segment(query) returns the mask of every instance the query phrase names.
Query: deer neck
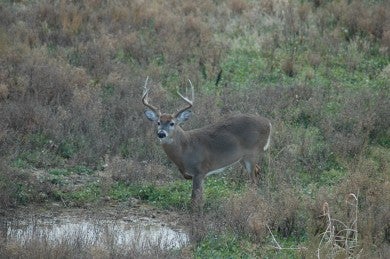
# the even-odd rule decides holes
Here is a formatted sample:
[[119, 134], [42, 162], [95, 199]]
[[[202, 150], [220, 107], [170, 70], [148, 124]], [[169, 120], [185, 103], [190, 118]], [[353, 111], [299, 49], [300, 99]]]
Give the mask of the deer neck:
[[187, 147], [188, 143], [188, 135], [184, 130], [179, 127], [177, 127], [174, 133], [171, 137], [170, 141], [169, 141], [162, 143], [162, 146], [164, 150], [167, 155], [174, 163], [180, 167], [180, 163], [183, 152]]

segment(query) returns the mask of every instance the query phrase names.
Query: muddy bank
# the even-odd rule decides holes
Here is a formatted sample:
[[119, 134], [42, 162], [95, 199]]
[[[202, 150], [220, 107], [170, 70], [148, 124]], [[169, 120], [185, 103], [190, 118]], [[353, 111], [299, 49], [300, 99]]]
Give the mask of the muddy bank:
[[56, 203], [40, 207], [34, 206], [28, 206], [2, 212], [0, 219], [0, 236], [7, 243], [43, 242], [49, 245], [57, 245], [65, 242], [69, 244], [76, 243], [86, 246], [134, 249], [143, 250], [156, 248], [163, 249], [169, 249], [180, 248], [189, 244], [188, 230], [185, 226], [185, 214], [181, 215], [175, 212], [162, 211], [146, 205], [141, 204], [129, 208], [125, 203], [96, 208], [65, 208]]
[[127, 221], [151, 221], [149, 222], [160, 221], [165, 222], [171, 226], [185, 227], [188, 215], [186, 212], [181, 213], [159, 209], [155, 207], [145, 204], [133, 198], [132, 201], [119, 203], [105, 203], [104, 206], [86, 206], [82, 208], [66, 207], [59, 203], [46, 203], [21, 206], [5, 210], [6, 209], [0, 209], [0, 219], [23, 219], [27, 217], [39, 217], [54, 218], [63, 215], [67, 215], [74, 217], [100, 219], [109, 219], [116, 220], [121, 219]]

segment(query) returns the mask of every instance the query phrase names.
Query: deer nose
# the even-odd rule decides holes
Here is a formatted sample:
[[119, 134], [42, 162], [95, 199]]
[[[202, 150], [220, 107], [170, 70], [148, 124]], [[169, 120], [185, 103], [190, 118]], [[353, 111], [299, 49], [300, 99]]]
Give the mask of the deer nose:
[[161, 139], [166, 137], [166, 133], [163, 131], [159, 131], [157, 134], [160, 139]]

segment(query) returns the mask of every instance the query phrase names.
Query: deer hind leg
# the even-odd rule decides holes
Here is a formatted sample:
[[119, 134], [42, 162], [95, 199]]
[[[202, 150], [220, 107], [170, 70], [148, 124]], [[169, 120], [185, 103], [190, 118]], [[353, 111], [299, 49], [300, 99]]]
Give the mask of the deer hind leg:
[[259, 177], [260, 173], [260, 166], [257, 164], [255, 164], [255, 169], [254, 173], [257, 179]]
[[256, 185], [257, 183], [257, 175], [259, 171], [260, 168], [259, 167], [256, 163], [256, 159], [254, 157], [250, 156], [246, 157], [244, 157], [241, 161], [241, 163], [244, 167], [250, 176], [252, 183], [252, 184]]

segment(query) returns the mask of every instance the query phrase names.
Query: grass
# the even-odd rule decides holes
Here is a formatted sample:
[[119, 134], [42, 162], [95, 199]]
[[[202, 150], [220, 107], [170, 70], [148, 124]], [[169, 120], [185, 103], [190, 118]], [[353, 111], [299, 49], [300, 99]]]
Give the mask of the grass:
[[252, 244], [247, 240], [243, 239], [239, 239], [233, 235], [226, 234], [224, 235], [215, 235], [209, 234], [198, 246], [195, 251], [195, 258], [252, 258], [257, 256], [256, 252]]
[[[114, 185], [111, 190], [109, 196], [115, 200], [122, 201], [126, 201], [133, 197], [163, 209], [168, 209], [189, 210], [190, 206], [190, 202], [192, 183], [191, 181], [176, 180], [176, 181], [162, 185], [158, 185], [145, 183], [137, 184], [127, 184], [119, 182]], [[222, 200], [236, 192], [239, 192], [246, 187], [241, 183], [233, 183], [224, 177], [213, 176], [208, 178], [205, 182], [205, 188], [204, 193], [206, 202], [205, 207], [207, 210], [219, 205]]]
[[86, 186], [82, 190], [76, 191], [65, 195], [65, 198], [69, 199], [71, 201], [78, 202], [82, 204], [87, 203], [95, 202], [99, 200], [101, 196], [101, 192], [99, 186], [95, 184], [91, 184]]
[[182, 181], [177, 181], [168, 186], [142, 185], [127, 185], [122, 183], [118, 183], [111, 191], [111, 197], [121, 201], [125, 201], [132, 197], [142, 200], [162, 208], [178, 208], [176, 209], [187, 208], [189, 200], [189, 195], [191, 188], [190, 184]]

